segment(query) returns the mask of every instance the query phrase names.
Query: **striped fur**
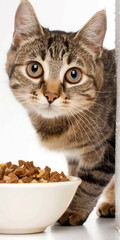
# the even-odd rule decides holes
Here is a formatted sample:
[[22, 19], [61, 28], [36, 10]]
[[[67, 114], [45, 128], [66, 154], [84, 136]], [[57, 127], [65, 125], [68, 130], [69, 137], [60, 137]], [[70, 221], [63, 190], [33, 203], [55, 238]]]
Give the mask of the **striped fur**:
[[[79, 176], [82, 180], [82, 184], [78, 189], [67, 211], [60, 221], [63, 224], [68, 224], [72, 225], [81, 224], [85, 221], [95, 205], [101, 193], [112, 177], [114, 173], [115, 167], [115, 104], [116, 97], [115, 82], [115, 51], [102, 48], [106, 27], [106, 17], [104, 11], [98, 12], [81, 30], [76, 33], [69, 33], [58, 31], [50, 31], [42, 27], [39, 23], [33, 9], [28, 1], [24, 0], [21, 3], [17, 11], [15, 21], [17, 21], [12, 45], [8, 53], [6, 68], [10, 81], [10, 87], [19, 102], [20, 101], [27, 110], [33, 125], [37, 133], [42, 144], [49, 149], [61, 151], [65, 152], [68, 163], [69, 173], [71, 175]], [[42, 65], [44, 73], [39, 79], [33, 79], [28, 76], [26, 72], [26, 64], [30, 61], [37, 61]], [[66, 71], [73, 67], [78, 67], [82, 73], [82, 80], [77, 84], [70, 84], [66, 81], [65, 76]], [[55, 93], [59, 96], [52, 104], [50, 108], [44, 95], [47, 91]], [[30, 27], [34, 22], [34, 31], [30, 32]], [[29, 28], [23, 35], [21, 30]], [[18, 19], [25, 20], [21, 23]], [[31, 14], [31, 19], [27, 20]]]

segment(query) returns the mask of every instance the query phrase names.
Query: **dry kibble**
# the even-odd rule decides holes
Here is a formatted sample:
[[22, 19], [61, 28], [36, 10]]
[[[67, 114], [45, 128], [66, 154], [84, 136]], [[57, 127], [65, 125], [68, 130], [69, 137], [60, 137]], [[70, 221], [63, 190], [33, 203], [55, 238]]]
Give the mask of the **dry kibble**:
[[11, 179], [6, 183], [18, 183], [19, 180], [15, 178]]
[[24, 165], [25, 161], [21, 160], [18, 160], [19, 166], [20, 167]]
[[51, 171], [51, 167], [50, 169], [47, 165], [44, 169], [45, 171], [50, 172]]
[[8, 177], [10, 177], [12, 179], [18, 179], [18, 177], [13, 173], [9, 173]]
[[39, 178], [43, 177], [42, 176], [45, 172], [45, 171], [40, 169], [39, 171], [38, 169], [39, 174], [37, 174], [38, 179]]
[[18, 161], [19, 165], [13, 164], [11, 162], [3, 163], [5, 164], [0, 164], [0, 183], [39, 183], [60, 182], [69, 181], [69, 180], [65, 175], [63, 171], [62, 170], [61, 174], [56, 171], [55, 172], [51, 172], [51, 168], [50, 168], [47, 166], [46, 166], [43, 171], [40, 167], [35, 167], [33, 161], [28, 161], [26, 162], [22, 160], [20, 160]]
[[63, 171], [62, 170], [61, 175], [62, 177], [66, 178], [66, 177]]
[[30, 182], [33, 183], [38, 183], [38, 181], [34, 179]]
[[7, 167], [5, 163], [1, 168], [2, 170], [3, 175], [4, 175], [6, 167]]
[[5, 170], [5, 175], [9, 175], [8, 174], [13, 172], [15, 170], [11, 169], [9, 169], [8, 166]]
[[50, 180], [48, 181], [53, 182], [58, 182], [60, 179], [60, 174], [56, 171], [52, 173], [51, 172]]
[[6, 182], [11, 180], [12, 179], [8, 176], [3, 176], [3, 181], [5, 181]]
[[29, 170], [27, 169], [19, 176], [22, 177], [27, 177], [31, 176], [31, 174]]
[[38, 181], [41, 183], [47, 183], [47, 180], [44, 180], [43, 178]]
[[2, 167], [6, 164], [0, 164], [0, 167]]
[[22, 168], [18, 168], [13, 172], [18, 176], [22, 175], [25, 171], [22, 169], [24, 168], [20, 169]]
[[12, 162], [7, 162], [6, 164], [9, 169], [12, 164]]
[[10, 167], [10, 169], [11, 169], [15, 170], [18, 166], [14, 164], [13, 163]]
[[0, 171], [0, 180], [2, 180], [3, 176], [2, 177], [3, 173], [1, 168]]
[[23, 183], [30, 183], [32, 181], [32, 177], [23, 177], [22, 179]]
[[20, 179], [19, 178], [18, 183], [23, 183], [22, 179]]
[[38, 170], [37, 170], [33, 167], [30, 167], [29, 170], [30, 175], [33, 175], [37, 172], [38, 174]]
[[0, 183], [5, 183], [5, 181], [4, 180], [0, 180]]
[[42, 168], [38, 167], [34, 167], [34, 169], [35, 173], [39, 173], [39, 170]]
[[33, 163], [33, 161], [30, 162], [28, 161], [24, 163], [24, 166], [29, 169], [29, 168], [34, 166]]
[[42, 176], [43, 179], [45, 180], [49, 180], [50, 178], [50, 172], [46, 171], [45, 172]]

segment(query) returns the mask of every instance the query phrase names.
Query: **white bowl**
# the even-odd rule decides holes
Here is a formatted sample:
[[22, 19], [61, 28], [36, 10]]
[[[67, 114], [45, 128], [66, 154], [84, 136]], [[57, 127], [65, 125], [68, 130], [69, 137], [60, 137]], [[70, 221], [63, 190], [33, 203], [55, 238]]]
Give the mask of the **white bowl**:
[[47, 183], [35, 183], [19, 184], [15, 183], [9, 184], [0, 184], [0, 233], [9, 234], [21, 234], [30, 233], [43, 232], [47, 227], [55, 222], [60, 218], [67, 208], [72, 200], [77, 188], [81, 183], [81, 179], [76, 177], [69, 177], [70, 181], [65, 182]]

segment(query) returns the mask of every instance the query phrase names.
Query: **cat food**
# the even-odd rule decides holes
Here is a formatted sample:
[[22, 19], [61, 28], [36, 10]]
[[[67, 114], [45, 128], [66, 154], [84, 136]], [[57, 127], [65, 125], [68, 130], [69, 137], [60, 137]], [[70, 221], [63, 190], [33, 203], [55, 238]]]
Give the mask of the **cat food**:
[[19, 165], [13, 164], [11, 163], [13, 162], [8, 162], [4, 164], [0, 164], [0, 183], [43, 183], [56, 182], [60, 182], [69, 181], [69, 180], [65, 175], [63, 171], [60, 173], [56, 172], [58, 171], [52, 172], [50, 167], [46, 166], [43, 171], [40, 167], [35, 167], [33, 163], [33, 161], [28, 161], [26, 162], [22, 160], [20, 160], [18, 161]]

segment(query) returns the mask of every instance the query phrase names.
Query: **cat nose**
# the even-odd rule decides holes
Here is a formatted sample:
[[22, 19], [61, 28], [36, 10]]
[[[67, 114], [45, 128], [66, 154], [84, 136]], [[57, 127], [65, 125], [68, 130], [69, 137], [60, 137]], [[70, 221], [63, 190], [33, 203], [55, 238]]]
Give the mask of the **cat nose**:
[[59, 97], [57, 93], [47, 92], [43, 95], [47, 98], [47, 99], [49, 103], [50, 104]]

